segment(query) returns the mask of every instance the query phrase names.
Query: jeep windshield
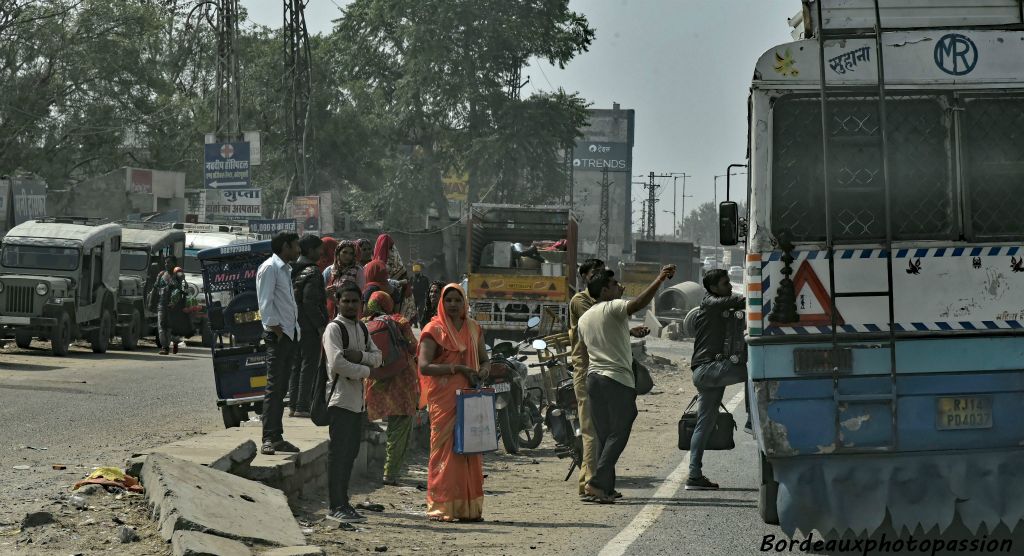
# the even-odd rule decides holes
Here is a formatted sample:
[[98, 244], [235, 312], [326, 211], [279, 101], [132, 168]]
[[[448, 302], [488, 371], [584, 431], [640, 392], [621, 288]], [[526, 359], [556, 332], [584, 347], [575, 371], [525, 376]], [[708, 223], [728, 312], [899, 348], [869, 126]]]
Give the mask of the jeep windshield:
[[128, 270], [139, 271], [146, 270], [148, 265], [149, 255], [148, 251], [141, 249], [136, 249], [124, 248], [121, 253], [121, 266], [122, 270]]
[[58, 271], [72, 271], [78, 268], [80, 257], [80, 251], [76, 248], [24, 245], [12, 244], [8, 243], [3, 246], [1, 263], [6, 268], [15, 268]]

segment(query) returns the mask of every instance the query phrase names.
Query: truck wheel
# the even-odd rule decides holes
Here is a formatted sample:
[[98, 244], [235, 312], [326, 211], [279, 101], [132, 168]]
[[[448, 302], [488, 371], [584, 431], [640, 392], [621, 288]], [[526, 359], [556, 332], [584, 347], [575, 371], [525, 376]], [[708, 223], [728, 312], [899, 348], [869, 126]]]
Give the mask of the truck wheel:
[[69, 353], [71, 337], [71, 320], [69, 314], [62, 312], [58, 318], [58, 322], [54, 327], [50, 335], [51, 351], [54, 356], [65, 356]]
[[15, 342], [17, 346], [22, 349], [26, 349], [30, 348], [32, 340], [32, 336], [28, 334], [15, 334]]
[[777, 506], [778, 490], [779, 484], [774, 480], [772, 466], [767, 460], [764, 454], [760, 452], [760, 485], [758, 495], [758, 511], [764, 523], [772, 525], [779, 525], [779, 520]]
[[126, 351], [134, 351], [137, 347], [139, 338], [141, 334], [142, 323], [139, 311], [137, 309], [132, 311], [132, 318], [129, 326], [122, 334], [122, 349]]
[[239, 412], [236, 411], [236, 406], [230, 405], [223, 405], [221, 409], [223, 421], [226, 428], [240, 427], [241, 420], [239, 417]]
[[502, 443], [507, 454], [517, 454], [519, 450], [519, 437], [516, 430], [512, 426], [511, 422], [512, 418], [510, 409], [507, 407], [497, 411], [497, 421]]
[[99, 328], [96, 331], [91, 343], [93, 353], [105, 353], [108, 348], [111, 335], [112, 323], [111, 314], [109, 310], [103, 309], [101, 313]]

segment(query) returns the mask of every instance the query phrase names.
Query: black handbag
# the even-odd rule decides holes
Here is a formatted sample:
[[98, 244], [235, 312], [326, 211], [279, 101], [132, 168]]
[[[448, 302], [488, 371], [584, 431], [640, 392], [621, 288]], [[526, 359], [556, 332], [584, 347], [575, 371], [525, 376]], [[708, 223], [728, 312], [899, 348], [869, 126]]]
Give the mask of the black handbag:
[[[705, 450], [730, 450], [735, 448], [733, 433], [737, 428], [734, 417], [724, 406], [720, 404], [722, 410], [717, 413], [715, 425], [705, 446]], [[698, 396], [694, 396], [681, 417], [678, 424], [678, 449], [683, 450], [690, 450], [691, 442], [698, 420], [698, 412], [692, 409], [698, 400]]]
[[643, 395], [647, 394], [654, 388], [654, 383], [652, 377], [648, 368], [634, 359], [632, 364], [632, 368], [634, 376], [635, 388], [637, 395]]

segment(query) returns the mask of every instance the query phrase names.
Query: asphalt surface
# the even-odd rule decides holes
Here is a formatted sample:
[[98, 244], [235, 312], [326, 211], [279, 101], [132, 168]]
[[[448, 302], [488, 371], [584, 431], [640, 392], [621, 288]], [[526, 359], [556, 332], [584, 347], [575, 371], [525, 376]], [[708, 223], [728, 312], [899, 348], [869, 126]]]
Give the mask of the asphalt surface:
[[[137, 449], [163, 444], [191, 434], [222, 427], [207, 350], [197, 346], [183, 348], [178, 355], [159, 356], [151, 343], [143, 344], [138, 352], [113, 351], [96, 355], [87, 347], [74, 346], [70, 355], [61, 359], [49, 355], [47, 344], [35, 343], [33, 349], [22, 350], [10, 344], [0, 351], [0, 449], [0, 526], [19, 522], [23, 515], [99, 466], [119, 466]], [[54, 464], [67, 467], [61, 471], [53, 469]], [[30, 469], [13, 469], [27, 464]]]

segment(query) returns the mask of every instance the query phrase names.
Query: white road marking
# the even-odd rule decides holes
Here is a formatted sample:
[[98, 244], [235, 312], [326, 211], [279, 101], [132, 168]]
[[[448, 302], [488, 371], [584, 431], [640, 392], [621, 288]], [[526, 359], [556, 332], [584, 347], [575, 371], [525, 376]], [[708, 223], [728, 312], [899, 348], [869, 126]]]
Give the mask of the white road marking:
[[[645, 505], [629, 524], [623, 529], [600, 551], [599, 556], [622, 556], [637, 539], [658, 520], [666, 505], [660, 503], [652, 502]], [[689, 453], [687, 450], [679, 464], [668, 476], [655, 492], [652, 498], [669, 500], [674, 497], [688, 477]], [[745, 389], [741, 389], [726, 405], [727, 411], [733, 412], [743, 399]]]

